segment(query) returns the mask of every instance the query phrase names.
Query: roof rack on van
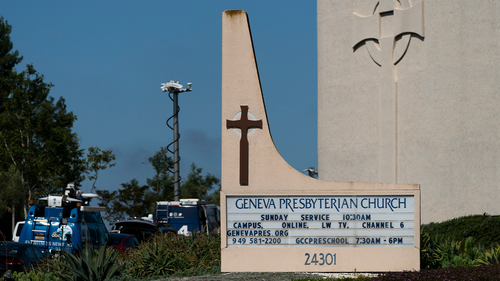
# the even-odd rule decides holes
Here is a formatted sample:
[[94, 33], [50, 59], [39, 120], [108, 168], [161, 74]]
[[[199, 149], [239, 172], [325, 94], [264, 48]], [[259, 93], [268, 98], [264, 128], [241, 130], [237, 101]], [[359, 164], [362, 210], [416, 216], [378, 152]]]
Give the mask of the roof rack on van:
[[105, 211], [105, 208], [97, 207], [92, 207], [88, 206], [91, 199], [100, 197], [96, 194], [90, 193], [82, 193], [82, 191], [75, 188], [74, 184], [68, 184], [64, 191], [64, 195], [50, 195], [46, 197], [40, 198], [39, 197], [39, 201], [47, 201], [48, 207], [59, 207], [68, 206], [75, 203], [81, 203], [82, 206], [81, 211]]
[[180, 201], [158, 201], [157, 203], [158, 205], [175, 206], [179, 206], [183, 205], [186, 206], [193, 205], [191, 206], [200, 205], [213, 204], [214, 202], [205, 198], [201, 198], [203, 199], [180, 199]]

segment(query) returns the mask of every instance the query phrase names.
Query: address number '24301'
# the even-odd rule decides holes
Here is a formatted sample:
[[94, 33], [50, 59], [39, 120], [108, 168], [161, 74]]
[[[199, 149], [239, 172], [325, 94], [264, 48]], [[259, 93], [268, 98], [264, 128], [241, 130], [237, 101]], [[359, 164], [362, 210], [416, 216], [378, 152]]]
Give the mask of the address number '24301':
[[331, 253], [325, 253], [327, 254], [321, 253], [315, 253], [311, 255], [310, 253], [305, 253], [306, 258], [305, 265], [313, 265], [311, 264], [318, 265], [336, 265], [336, 253], [332, 255]]

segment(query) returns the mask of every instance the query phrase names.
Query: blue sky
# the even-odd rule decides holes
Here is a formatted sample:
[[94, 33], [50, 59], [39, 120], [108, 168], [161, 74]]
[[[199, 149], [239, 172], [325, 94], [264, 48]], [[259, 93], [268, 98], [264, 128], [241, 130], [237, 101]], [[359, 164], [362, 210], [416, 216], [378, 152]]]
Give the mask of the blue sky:
[[[178, 80], [184, 85], [192, 81], [194, 90], [179, 96], [180, 114], [179, 120], [180, 134], [181, 175], [185, 177], [191, 163], [220, 178], [221, 168], [221, 68], [222, 14], [223, 10], [245, 10], [249, 16], [253, 39], [272, 136], [279, 152], [290, 165], [301, 171], [311, 166], [317, 167], [317, 62], [316, 1], [292, 0], [285, 1], [241, 0], [216, 1], [181, 1], [0, 1], [0, 13], [12, 26], [11, 40], [24, 58], [18, 69], [22, 71], [27, 63], [33, 63], [36, 69], [45, 76], [45, 81], [55, 84], [50, 93], [57, 99], [61, 96], [66, 100], [67, 108], [79, 117], [73, 128], [80, 138], [82, 148], [97, 146], [102, 149], [114, 149], [117, 166], [99, 173], [97, 188], [103, 190], [115, 190], [135, 177], [143, 185], [154, 173], [150, 164], [141, 164], [155, 152], [172, 141], [172, 132], [164, 123], [172, 114], [173, 103], [160, 88], [161, 84], [171, 80]], [[85, 180], [81, 188], [90, 192], [91, 182]]]

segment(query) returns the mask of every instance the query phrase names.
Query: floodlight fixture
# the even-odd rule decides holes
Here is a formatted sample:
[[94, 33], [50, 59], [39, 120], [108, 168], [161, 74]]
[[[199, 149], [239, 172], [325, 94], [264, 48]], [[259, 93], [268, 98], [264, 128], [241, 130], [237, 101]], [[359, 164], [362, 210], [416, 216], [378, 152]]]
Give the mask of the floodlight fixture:
[[163, 92], [177, 93], [190, 91], [192, 90], [191, 87], [192, 83], [187, 83], [188, 87], [187, 89], [183, 89], [183, 85], [178, 82], [180, 81], [176, 81], [172, 80], [171, 81], [164, 83], [160, 84], [162, 85], [161, 88]]

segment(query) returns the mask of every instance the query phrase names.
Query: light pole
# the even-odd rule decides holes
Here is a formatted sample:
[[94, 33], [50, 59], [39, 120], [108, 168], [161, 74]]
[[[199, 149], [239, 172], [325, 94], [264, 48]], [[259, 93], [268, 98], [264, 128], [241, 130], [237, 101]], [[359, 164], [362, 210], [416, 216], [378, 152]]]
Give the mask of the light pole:
[[[179, 161], [180, 163], [179, 150], [179, 139], [180, 137], [178, 125], [178, 115], [180, 108], [178, 105], [178, 93], [184, 92], [191, 91], [191, 87], [192, 83], [187, 83], [188, 87], [187, 89], [182, 89], [183, 86], [177, 81], [172, 80], [168, 82], [161, 84], [161, 88], [163, 92], [169, 92], [169, 96], [173, 103], [173, 115], [167, 120], [167, 126], [173, 130], [173, 142], [168, 145], [167, 148], [168, 151], [174, 154], [174, 201], [180, 201], [180, 168]], [[173, 126], [170, 126], [168, 123], [173, 117]], [[174, 151], [171, 151], [169, 147], [173, 144], [174, 146]]]
[[317, 178], [318, 176], [318, 172], [314, 167], [310, 167], [307, 169], [303, 170], [303, 174], [305, 172], [307, 172], [309, 176], [313, 178]]

